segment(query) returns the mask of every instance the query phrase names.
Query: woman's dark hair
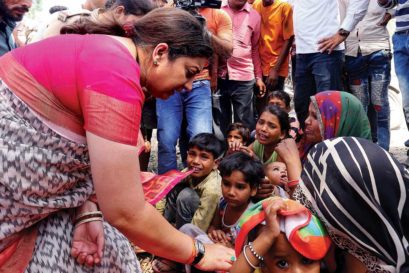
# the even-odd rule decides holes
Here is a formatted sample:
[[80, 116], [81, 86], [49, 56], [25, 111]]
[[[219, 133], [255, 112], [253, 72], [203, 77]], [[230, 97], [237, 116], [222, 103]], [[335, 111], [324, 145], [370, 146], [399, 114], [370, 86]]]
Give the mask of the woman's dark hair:
[[281, 100], [285, 103], [285, 104], [288, 109], [290, 106], [291, 98], [288, 93], [284, 92], [286, 91], [281, 91], [275, 90], [277, 91], [272, 91], [268, 96], [268, 101], [269, 101], [274, 98], [277, 98]]
[[213, 134], [209, 133], [199, 133], [190, 140], [188, 144], [188, 149], [190, 149], [196, 147], [200, 150], [208, 152], [212, 154], [215, 160], [217, 159], [223, 154], [224, 150], [222, 142]]
[[289, 132], [290, 126], [288, 113], [286, 111], [275, 105], [267, 105], [263, 110], [260, 115], [265, 112], [267, 112], [274, 115], [278, 118], [282, 132], [284, 132], [286, 137], [289, 137]]
[[249, 128], [248, 128], [241, 123], [237, 122], [229, 125], [226, 131], [226, 135], [228, 135], [228, 133], [234, 130], [237, 130], [243, 139], [244, 144], [247, 144], [250, 138], [250, 132]]
[[173, 60], [178, 57], [201, 57], [210, 58], [213, 54], [209, 36], [199, 21], [194, 16], [183, 10], [175, 8], [156, 8], [138, 20], [134, 25], [132, 31], [126, 31], [119, 25], [105, 25], [99, 24], [88, 19], [82, 19], [71, 25], [61, 29], [61, 34], [102, 34], [119, 36], [132, 38], [135, 43], [138, 47], [152, 48], [161, 43], [166, 43], [169, 47], [169, 59]]
[[224, 158], [220, 163], [218, 168], [222, 177], [231, 175], [233, 171], [240, 171], [244, 176], [245, 182], [249, 183], [252, 188], [258, 186], [261, 182], [261, 181], [265, 176], [264, 172], [263, 165], [259, 160], [254, 159], [246, 153], [242, 152], [236, 152], [229, 155]]
[[138, 16], [142, 16], [146, 14], [155, 8], [155, 6], [151, 0], [108, 0], [105, 5], [105, 9], [108, 10], [113, 9], [119, 6], [123, 6], [124, 8], [125, 14], [130, 14]]

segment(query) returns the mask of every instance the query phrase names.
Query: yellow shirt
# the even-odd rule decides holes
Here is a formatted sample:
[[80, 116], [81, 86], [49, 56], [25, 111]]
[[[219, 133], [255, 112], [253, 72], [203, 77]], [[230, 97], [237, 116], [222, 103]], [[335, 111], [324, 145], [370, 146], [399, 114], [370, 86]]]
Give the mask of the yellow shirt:
[[[290, 4], [279, 0], [275, 0], [272, 5], [265, 7], [263, 5], [262, 0], [256, 0], [253, 4], [253, 8], [261, 15], [261, 36], [259, 50], [263, 72], [263, 76], [268, 76], [271, 67], [274, 67], [276, 63], [285, 41], [289, 39], [294, 35], [293, 28], [292, 8]], [[286, 58], [279, 71], [279, 75], [286, 78], [288, 74], [289, 58]]]

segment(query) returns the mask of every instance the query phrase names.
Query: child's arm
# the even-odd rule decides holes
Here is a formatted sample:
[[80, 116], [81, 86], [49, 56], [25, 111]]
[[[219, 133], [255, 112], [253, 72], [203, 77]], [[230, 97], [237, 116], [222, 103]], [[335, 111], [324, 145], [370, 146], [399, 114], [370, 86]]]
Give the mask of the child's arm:
[[219, 211], [220, 205], [220, 201], [218, 206], [215, 212], [211, 223], [207, 231], [209, 233], [210, 233], [215, 230], [221, 229], [222, 224], [221, 221], [221, 217]]
[[[253, 241], [252, 246], [255, 252], [263, 258], [269, 250], [280, 233], [280, 228], [279, 223], [277, 217], [277, 211], [281, 209], [284, 205], [284, 202], [281, 200], [274, 200], [265, 208], [266, 214], [266, 226], [262, 227], [261, 231], [255, 240]], [[228, 272], [233, 273], [249, 273], [254, 271], [254, 268], [251, 266], [259, 267], [260, 261], [251, 251], [249, 246], [247, 244], [235, 263], [234, 262], [232, 269]]]

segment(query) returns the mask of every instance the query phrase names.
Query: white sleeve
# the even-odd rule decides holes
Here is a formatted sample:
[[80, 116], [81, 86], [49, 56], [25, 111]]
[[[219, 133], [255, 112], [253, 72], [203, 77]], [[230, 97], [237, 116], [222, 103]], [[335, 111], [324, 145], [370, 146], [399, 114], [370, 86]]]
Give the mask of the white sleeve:
[[348, 31], [352, 31], [355, 27], [363, 18], [366, 14], [367, 9], [369, 4], [369, 0], [350, 0], [347, 9], [345, 18], [341, 24], [341, 28]]

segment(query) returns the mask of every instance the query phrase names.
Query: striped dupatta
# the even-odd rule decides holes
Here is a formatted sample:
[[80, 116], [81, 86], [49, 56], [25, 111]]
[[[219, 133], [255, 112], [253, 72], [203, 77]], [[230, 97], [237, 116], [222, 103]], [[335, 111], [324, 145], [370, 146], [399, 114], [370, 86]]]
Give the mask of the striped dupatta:
[[352, 137], [344, 137], [325, 141], [318, 144], [310, 150], [301, 176], [302, 180], [295, 192], [295, 197], [318, 216], [325, 225], [333, 241], [338, 247], [347, 251], [364, 263], [369, 272], [409, 272], [409, 203], [408, 199], [409, 187], [409, 175], [408, 171], [379, 146], [369, 141]]

